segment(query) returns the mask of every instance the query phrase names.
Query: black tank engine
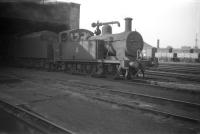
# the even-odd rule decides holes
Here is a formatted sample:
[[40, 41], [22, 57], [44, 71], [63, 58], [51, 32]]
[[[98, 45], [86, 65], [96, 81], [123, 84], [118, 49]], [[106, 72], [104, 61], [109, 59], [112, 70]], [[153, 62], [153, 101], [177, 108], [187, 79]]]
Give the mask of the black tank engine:
[[[63, 70], [71, 72], [87, 73], [92, 74], [100, 74], [98, 75], [107, 74], [120, 75], [122, 74], [126, 77], [137, 74], [139, 71], [144, 69], [141, 66], [140, 59], [140, 55], [143, 48], [143, 39], [140, 33], [136, 31], [132, 31], [132, 18], [125, 18], [125, 31], [120, 33], [114, 34], [112, 32], [112, 28], [109, 24], [116, 24], [120, 25], [118, 21], [103, 23], [93, 23], [92, 26], [97, 28], [95, 34], [89, 30], [83, 29], [77, 29], [73, 30], [63, 31], [58, 34], [48, 31], [43, 31], [35, 33], [30, 34], [22, 37], [18, 39], [13, 42], [14, 47], [15, 48], [11, 50], [14, 51], [12, 56], [15, 61], [17, 61], [17, 64], [21, 66], [28, 66], [51, 69], [52, 70]], [[102, 35], [99, 28], [99, 27], [102, 26]]]

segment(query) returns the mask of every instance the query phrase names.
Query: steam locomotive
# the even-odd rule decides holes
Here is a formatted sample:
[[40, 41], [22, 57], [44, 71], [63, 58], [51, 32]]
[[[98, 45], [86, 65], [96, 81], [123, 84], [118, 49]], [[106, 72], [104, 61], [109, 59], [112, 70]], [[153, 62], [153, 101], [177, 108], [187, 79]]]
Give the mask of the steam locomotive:
[[[144, 76], [144, 68], [141, 62], [140, 58], [141, 52], [143, 48], [143, 39], [140, 33], [136, 31], [132, 31], [132, 18], [125, 18], [125, 31], [121, 33], [116, 34], [112, 34], [112, 27], [108, 24], [116, 24], [120, 25], [119, 22], [98, 23], [93, 23], [92, 26], [97, 28], [95, 32], [95, 36], [93, 32], [85, 29], [79, 29], [64, 31], [58, 34], [48, 31], [44, 31], [30, 34], [22, 37], [13, 43], [14, 45], [13, 54], [13, 58], [17, 64], [21, 66], [32, 67], [44, 68], [54, 70], [62, 70], [74, 73], [85, 73], [89, 74], [102, 75], [109, 74], [117, 76], [124, 76], [125, 78], [129, 78], [133, 75], [137, 75], [140, 71]], [[99, 28], [99, 27], [102, 26], [102, 35]]]

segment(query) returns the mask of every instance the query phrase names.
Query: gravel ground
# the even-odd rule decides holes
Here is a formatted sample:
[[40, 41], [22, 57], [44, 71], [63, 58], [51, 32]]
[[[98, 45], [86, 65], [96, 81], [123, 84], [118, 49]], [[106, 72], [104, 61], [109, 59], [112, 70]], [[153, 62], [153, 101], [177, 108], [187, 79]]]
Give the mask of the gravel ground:
[[[151, 89], [149, 86], [148, 90], [145, 86], [139, 85], [126, 85], [122, 83], [118, 82], [114, 82], [91, 78], [90, 77], [74, 76], [66, 74], [59, 72], [48, 72], [29, 69], [9, 68], [1, 68], [0, 73], [0, 98], [9, 102], [13, 104], [18, 105], [22, 107], [32, 111], [58, 124], [77, 133], [84, 134], [123, 134], [135, 133], [138, 134], [192, 134], [198, 133], [199, 130], [191, 124], [186, 124], [176, 120], [168, 119], [158, 116], [143, 112], [139, 110], [135, 109], [135, 110], [95, 100], [83, 94], [77, 92], [73, 92], [75, 87], [72, 86], [68, 83], [80, 82], [84, 83], [109, 88], [117, 88], [121, 89], [139, 91], [144, 92]], [[162, 94], [157, 88], [154, 92], [159, 91], [158, 93]]]

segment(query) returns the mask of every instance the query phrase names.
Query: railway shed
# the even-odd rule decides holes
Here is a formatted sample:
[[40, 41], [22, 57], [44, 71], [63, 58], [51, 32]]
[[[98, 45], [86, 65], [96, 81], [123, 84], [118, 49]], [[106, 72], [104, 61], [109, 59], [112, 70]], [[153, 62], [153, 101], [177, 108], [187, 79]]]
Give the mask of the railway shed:
[[58, 33], [59, 32], [64, 30], [75, 29], [79, 28], [80, 10], [80, 4], [63, 2], [55, 1], [57, 2], [48, 2], [40, 0], [31, 0], [27, 1], [23, 0], [13, 0], [5, 1], [7, 0], [4, 0], [0, 1], [0, 26], [1, 30], [0, 35], [0, 60], [3, 61], [7, 61], [7, 58], [9, 54], [9, 50], [8, 46], [12, 43], [11, 40], [15, 39], [28, 34], [41, 31], [50, 31]]
[[142, 51], [144, 59], [149, 59], [155, 57], [155, 54], [157, 50], [158, 49], [145, 42], [144, 43], [143, 50]]

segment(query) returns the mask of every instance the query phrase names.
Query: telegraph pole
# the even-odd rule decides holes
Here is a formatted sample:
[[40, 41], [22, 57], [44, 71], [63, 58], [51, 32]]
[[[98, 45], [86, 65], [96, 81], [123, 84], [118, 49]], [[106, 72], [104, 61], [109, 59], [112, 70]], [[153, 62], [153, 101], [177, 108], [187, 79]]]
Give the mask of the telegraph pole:
[[198, 46], [198, 35], [197, 37], [198, 34], [196, 32], [195, 43], [195, 47], [197, 50]]
[[198, 42], [199, 40], [198, 39], [200, 31], [200, 12], [199, 14], [200, 8], [200, 2], [199, 4], [198, 0], [196, 0], [194, 1], [195, 7], [195, 12], [196, 20], [195, 18], [196, 22], [196, 31], [195, 42], [195, 46], [193, 46], [197, 49], [199, 46], [198, 47]]

